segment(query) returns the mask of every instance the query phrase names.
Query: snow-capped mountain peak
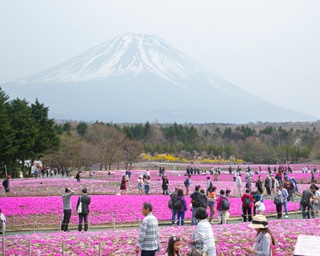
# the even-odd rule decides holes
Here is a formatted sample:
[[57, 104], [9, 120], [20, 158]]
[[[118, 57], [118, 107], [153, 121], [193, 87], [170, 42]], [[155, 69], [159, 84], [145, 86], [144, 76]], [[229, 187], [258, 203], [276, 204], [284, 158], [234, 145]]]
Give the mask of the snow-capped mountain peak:
[[[154, 35], [136, 34], [131, 34], [127, 33], [99, 45], [71, 59], [49, 69], [31, 76], [20, 79], [17, 83], [21, 84], [51, 82], [77, 82], [95, 80], [102, 80], [118, 76], [129, 75], [137, 76], [141, 74], [152, 74], [162, 78], [188, 90], [192, 90], [192, 84], [189, 77], [200, 77], [204, 79], [208, 79], [207, 74], [203, 71], [199, 71], [199, 65], [158, 36]], [[199, 76], [199, 72], [204, 74]]]

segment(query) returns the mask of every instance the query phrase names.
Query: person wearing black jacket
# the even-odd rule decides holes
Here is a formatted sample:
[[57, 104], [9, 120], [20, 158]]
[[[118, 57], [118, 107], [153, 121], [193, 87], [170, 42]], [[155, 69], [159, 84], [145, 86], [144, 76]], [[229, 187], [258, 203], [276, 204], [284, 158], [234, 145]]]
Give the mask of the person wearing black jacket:
[[83, 195], [78, 198], [77, 206], [76, 208], [77, 210], [81, 201], [82, 205], [81, 213], [78, 213], [79, 217], [79, 219], [78, 230], [81, 231], [82, 229], [82, 222], [84, 219], [84, 231], [88, 231], [88, 217], [90, 201], [90, 197], [87, 194], [87, 188], [83, 188], [82, 191]]
[[168, 186], [169, 182], [167, 177], [165, 174], [162, 178], [162, 185], [163, 195], [169, 195], [168, 190]]
[[2, 183], [6, 193], [10, 191], [9, 188], [9, 182], [10, 176], [6, 176], [8, 177], [2, 182], [4, 183]]

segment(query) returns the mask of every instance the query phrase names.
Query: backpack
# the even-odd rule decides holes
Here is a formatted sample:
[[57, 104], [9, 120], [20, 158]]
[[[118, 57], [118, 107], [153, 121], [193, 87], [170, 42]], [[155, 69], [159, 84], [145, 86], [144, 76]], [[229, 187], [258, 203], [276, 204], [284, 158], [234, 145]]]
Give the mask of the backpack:
[[168, 203], [168, 208], [173, 209], [174, 209], [174, 203], [176, 195], [173, 195], [170, 199]]
[[223, 197], [221, 205], [221, 209], [224, 210], [229, 210], [230, 208], [230, 204], [227, 198], [225, 197]]
[[190, 185], [188, 177], [184, 182], [185, 187], [186, 186], [189, 186]]
[[202, 194], [198, 193], [200, 194], [194, 194], [192, 200], [193, 198], [192, 202], [192, 206], [195, 207], [203, 207], [203, 201], [202, 203], [203, 199], [201, 198], [203, 198]]
[[251, 205], [251, 200], [249, 196], [247, 196], [246, 198], [245, 196], [243, 203], [245, 207], [250, 207]]
[[176, 210], [181, 210], [182, 207], [181, 200], [176, 200], [173, 205], [173, 209]]

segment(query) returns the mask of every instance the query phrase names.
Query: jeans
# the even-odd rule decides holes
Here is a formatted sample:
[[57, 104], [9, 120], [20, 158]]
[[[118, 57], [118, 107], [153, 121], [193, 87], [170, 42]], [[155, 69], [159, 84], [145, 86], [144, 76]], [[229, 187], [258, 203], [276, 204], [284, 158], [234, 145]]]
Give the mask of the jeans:
[[148, 195], [149, 193], [150, 186], [148, 185], [144, 185], [145, 194]]
[[84, 219], [84, 231], [88, 231], [88, 214], [79, 214], [79, 219], [78, 230], [81, 231], [82, 229], [82, 222]]
[[175, 224], [175, 218], [177, 214], [177, 211], [176, 210], [172, 210], [172, 225]]
[[[307, 215], [307, 209], [306, 209], [308, 206], [308, 212], [310, 209], [312, 217], [314, 218], [314, 213], [313, 208], [310, 202], [309, 204], [305, 205], [307, 204], [301, 204], [301, 209], [303, 217], [303, 219], [306, 219]], [[310, 219], [310, 214], [308, 214], [308, 219]]]
[[157, 250], [153, 251], [148, 251], [142, 250], [141, 252], [141, 256], [154, 256], [156, 251]]
[[197, 211], [200, 207], [193, 207], [192, 210], [192, 218], [191, 225], [195, 225], [196, 220], [195, 215]]
[[286, 214], [287, 216], [288, 214], [288, 209], [287, 204], [287, 200], [284, 200], [283, 202], [284, 210]]
[[68, 229], [68, 225], [70, 220], [71, 214], [71, 209], [67, 209], [69, 210], [64, 210], [64, 216], [61, 226], [61, 230], [63, 231], [67, 231]]
[[[178, 225], [179, 225], [183, 226], [184, 224], [184, 219], [185, 211], [180, 211], [182, 212], [178, 212], [177, 215], [177, 221]], [[181, 225], [180, 222], [180, 218], [181, 220]]]
[[248, 214], [248, 219], [250, 223], [252, 220], [252, 208], [250, 207], [243, 207], [243, 221], [246, 222], [247, 220], [247, 216]]
[[169, 195], [168, 190], [163, 190], [163, 195]]

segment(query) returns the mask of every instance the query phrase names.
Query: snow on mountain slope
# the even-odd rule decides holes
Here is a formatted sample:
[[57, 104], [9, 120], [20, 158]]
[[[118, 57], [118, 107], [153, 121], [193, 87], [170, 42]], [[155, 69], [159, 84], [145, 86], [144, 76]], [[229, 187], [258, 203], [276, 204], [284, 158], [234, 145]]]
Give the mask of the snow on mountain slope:
[[132, 34], [125, 34], [109, 41], [101, 44], [69, 60], [40, 73], [18, 80], [17, 83], [21, 84], [55, 82], [77, 82], [93, 80], [102, 80], [118, 76], [130, 74], [135, 76], [145, 73], [150, 73], [173, 83], [178, 86], [187, 90], [194, 90], [193, 81], [189, 78], [196, 78], [207, 83], [210, 78], [208, 74], [204, 71], [199, 69], [199, 65], [159, 37], [154, 35]]
[[158, 120], [162, 122], [195, 122], [199, 123], [208, 122], [220, 122], [237, 123], [261, 121], [306, 121], [315, 120], [316, 118], [272, 104], [212, 74], [185, 55], [156, 35], [130, 34], [125, 34], [101, 44], [71, 59], [42, 72], [20, 79], [14, 82], [1, 85], [4, 90], [13, 98], [20, 97], [33, 102], [36, 98], [48, 105], [52, 117], [60, 119], [70, 119], [88, 121], [140, 122]]

